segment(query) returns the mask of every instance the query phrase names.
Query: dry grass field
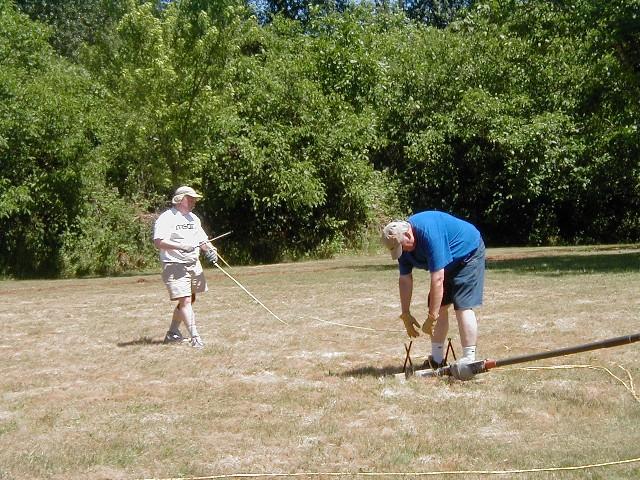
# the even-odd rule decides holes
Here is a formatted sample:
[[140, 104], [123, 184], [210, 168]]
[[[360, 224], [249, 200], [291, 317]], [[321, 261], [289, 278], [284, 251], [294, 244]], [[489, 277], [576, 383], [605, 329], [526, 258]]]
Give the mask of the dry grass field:
[[[423, 478], [438, 473], [437, 478], [608, 479], [640, 479], [640, 399], [632, 381], [640, 379], [640, 343], [492, 370], [465, 383], [448, 378], [396, 380], [393, 375], [402, 369], [408, 339], [398, 319], [397, 268], [385, 254], [308, 262], [227, 269], [235, 278], [289, 325], [281, 324], [217, 269], [207, 269], [210, 291], [200, 296], [194, 306], [206, 349], [161, 345], [172, 310], [158, 273], [115, 278], [0, 282], [1, 323], [0, 353], [0, 479], [56, 479], [231, 478], [253, 473], [256, 478]], [[484, 307], [480, 311], [479, 358], [503, 358], [581, 344], [640, 332], [640, 246], [561, 249], [489, 249]], [[414, 315], [422, 321], [426, 315], [427, 273], [415, 272]], [[429, 341], [422, 336], [412, 343], [412, 361], [419, 364], [429, 352]], [[450, 333], [456, 353], [461, 352], [454, 320]]]

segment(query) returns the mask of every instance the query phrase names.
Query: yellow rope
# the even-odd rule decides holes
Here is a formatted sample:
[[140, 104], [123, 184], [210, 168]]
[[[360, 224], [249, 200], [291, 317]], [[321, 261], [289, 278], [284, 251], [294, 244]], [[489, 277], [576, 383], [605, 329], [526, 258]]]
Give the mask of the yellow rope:
[[405, 330], [376, 329], [369, 327], [365, 327], [346, 324], [335, 322], [324, 320], [317, 317], [309, 317], [322, 323], [350, 328], [376, 332], [398, 333], [405, 332]]
[[[632, 395], [640, 404], [640, 398], [636, 392], [633, 379], [629, 371], [621, 365], [616, 365], [625, 372], [628, 378], [628, 384], [623, 380], [617, 376], [606, 367], [589, 365], [562, 365], [560, 366], [524, 367], [515, 367], [504, 369], [507, 370], [527, 370], [531, 371], [535, 370], [554, 369], [586, 368], [599, 370], [603, 370], [621, 383]], [[318, 317], [310, 317], [319, 322], [327, 324], [349, 328], [369, 331], [379, 333], [403, 333], [405, 330], [378, 329], [335, 322], [324, 320]]]
[[220, 253], [217, 253], [218, 258], [229, 268], [231, 268], [231, 267], [227, 262], [221, 255]]
[[[309, 472], [287, 473], [242, 473], [234, 474], [192, 477], [150, 478], [142, 480], [212, 480], [230, 478], [263, 478], [286, 477], [354, 477], [411, 476], [415, 477], [443, 475], [503, 475], [529, 473], [584, 470], [601, 467], [635, 463], [640, 462], [640, 457], [629, 459], [577, 466], [561, 467], [552, 467], [506, 470], [471, 470], [449, 471], [417, 472]], [[605, 367], [590, 365], [560, 365], [558, 366], [521, 367], [502, 368], [503, 371], [518, 370], [532, 371], [537, 370], [569, 369], [584, 368], [604, 371], [621, 383], [632, 395], [640, 404], [640, 399], [636, 393], [633, 378], [628, 369], [621, 365], [616, 365], [627, 374], [628, 382], [626, 382]], [[357, 327], [337, 324], [343, 326], [372, 330], [366, 327]], [[325, 323], [334, 323], [321, 320], [317, 318], [316, 319]]]
[[[636, 392], [633, 379], [629, 371], [621, 365], [617, 365], [627, 374], [628, 380], [628, 384], [623, 380], [617, 376], [606, 367], [589, 365], [562, 365], [560, 366], [524, 367], [512, 367], [511, 370], [532, 370], [555, 369], [585, 368], [603, 370], [621, 383], [632, 394], [636, 401], [640, 403], [640, 398]], [[310, 317], [319, 322], [327, 324], [349, 328], [369, 331], [379, 333], [401, 333], [405, 330], [377, 329], [369, 327], [365, 327], [324, 320], [317, 317]]]
[[[523, 370], [527, 371], [540, 370], [567, 369], [581, 368], [588, 369], [600, 370], [604, 371], [621, 383], [632, 395], [637, 402], [640, 403], [640, 398], [636, 392], [633, 379], [629, 370], [623, 366], [618, 364], [617, 366], [625, 372], [628, 378], [628, 383], [623, 380], [606, 367], [590, 365], [570, 365], [548, 366], [516, 367], [506, 368], [502, 369], [506, 371], [511, 370]], [[500, 368], [496, 369], [500, 371]]]
[[288, 473], [246, 473], [197, 477], [153, 478], [143, 480], [211, 480], [229, 478], [255, 478], [290, 477], [312, 477], [325, 476], [338, 477], [349, 476], [354, 477], [411, 476], [415, 477], [420, 476], [453, 475], [503, 475], [527, 473], [549, 472], [556, 471], [572, 471], [640, 462], [640, 458], [635, 458], [631, 459], [623, 460], [587, 465], [564, 467], [555, 467], [508, 470], [473, 470], [451, 471], [417, 472], [310, 472]]

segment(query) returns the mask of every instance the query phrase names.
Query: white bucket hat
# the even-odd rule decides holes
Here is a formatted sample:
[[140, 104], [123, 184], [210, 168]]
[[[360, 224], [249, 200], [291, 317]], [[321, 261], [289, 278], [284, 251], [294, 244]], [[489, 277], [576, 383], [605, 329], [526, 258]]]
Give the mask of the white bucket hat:
[[397, 260], [402, 254], [402, 239], [405, 233], [410, 230], [411, 226], [407, 221], [393, 221], [385, 226], [382, 233], [382, 242], [389, 251], [393, 260]]
[[184, 196], [189, 196], [197, 199], [202, 198], [202, 195], [198, 194], [194, 189], [188, 186], [180, 186], [175, 192], [173, 197], [172, 202], [175, 205], [181, 202]]

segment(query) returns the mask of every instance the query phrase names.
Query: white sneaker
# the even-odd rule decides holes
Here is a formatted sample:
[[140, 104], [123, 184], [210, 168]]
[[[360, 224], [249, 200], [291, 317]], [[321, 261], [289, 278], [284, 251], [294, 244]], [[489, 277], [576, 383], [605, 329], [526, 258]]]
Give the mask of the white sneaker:
[[200, 349], [204, 348], [204, 344], [199, 336], [194, 336], [196, 337], [192, 337], [190, 343], [191, 347], [195, 348]]

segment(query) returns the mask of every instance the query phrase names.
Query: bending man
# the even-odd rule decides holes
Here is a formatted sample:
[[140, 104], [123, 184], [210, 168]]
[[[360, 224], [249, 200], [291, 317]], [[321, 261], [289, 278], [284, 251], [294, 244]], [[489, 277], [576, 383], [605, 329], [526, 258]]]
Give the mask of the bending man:
[[444, 366], [444, 344], [449, 327], [448, 312], [449, 306], [453, 303], [463, 350], [463, 361], [474, 361], [478, 334], [477, 319], [473, 309], [482, 304], [485, 262], [485, 246], [479, 231], [470, 223], [443, 212], [425, 211], [409, 217], [408, 221], [394, 221], [383, 227], [382, 242], [390, 251], [392, 259], [397, 260], [399, 265], [399, 290], [401, 309], [401, 318], [410, 337], [417, 337], [420, 326], [410, 312], [413, 289], [412, 271], [414, 267], [430, 271], [430, 287], [428, 299], [428, 316], [422, 327], [423, 332], [431, 336], [432, 352], [426, 363], [433, 369]]
[[173, 207], [161, 214], [154, 224], [154, 244], [160, 251], [160, 259], [162, 263], [162, 277], [170, 295], [170, 299], [178, 302], [173, 314], [171, 324], [164, 340], [165, 344], [180, 343], [184, 340], [179, 328], [180, 324], [184, 323], [189, 333], [191, 346], [197, 348], [205, 347], [197, 330], [193, 308], [197, 293], [204, 292], [208, 289], [202, 266], [199, 260], [199, 253], [203, 250], [207, 259], [213, 264], [217, 263], [217, 251], [208, 240], [199, 219], [192, 211], [200, 195], [191, 187], [183, 186], [176, 190], [172, 200]]

